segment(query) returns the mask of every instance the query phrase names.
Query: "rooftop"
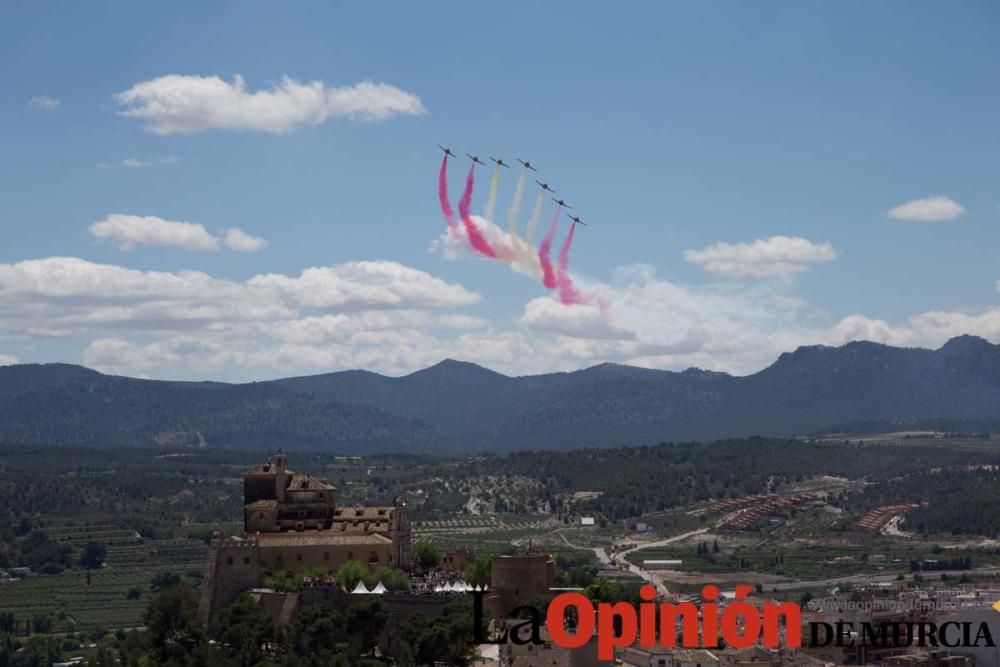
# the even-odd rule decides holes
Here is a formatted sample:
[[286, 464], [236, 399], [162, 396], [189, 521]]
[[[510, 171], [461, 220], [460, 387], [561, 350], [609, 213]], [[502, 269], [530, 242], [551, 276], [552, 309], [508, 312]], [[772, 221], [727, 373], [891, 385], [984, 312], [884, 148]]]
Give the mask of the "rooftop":
[[385, 521], [390, 517], [394, 509], [393, 507], [338, 507], [335, 511], [335, 520], [343, 521], [346, 520], [380, 520]]
[[334, 487], [325, 480], [306, 474], [302, 474], [294, 473], [287, 490], [293, 491], [300, 490], [334, 490]]
[[263, 533], [256, 538], [260, 547], [303, 546], [346, 545], [373, 545], [392, 544], [392, 540], [382, 535], [375, 533], [363, 533], [345, 534], [328, 531], [308, 531], [300, 532]]

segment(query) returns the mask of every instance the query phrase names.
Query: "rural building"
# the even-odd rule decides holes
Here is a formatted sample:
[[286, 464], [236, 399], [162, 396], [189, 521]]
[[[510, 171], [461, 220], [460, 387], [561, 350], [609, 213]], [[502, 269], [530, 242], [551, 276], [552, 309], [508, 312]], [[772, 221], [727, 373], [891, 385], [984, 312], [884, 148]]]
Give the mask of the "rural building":
[[520, 605], [550, 598], [555, 573], [555, 563], [549, 555], [533, 554], [529, 555], [499, 556], [492, 560], [490, 585], [484, 600], [484, 607], [496, 618], [506, 618], [511, 610]]
[[241, 592], [258, 586], [264, 577], [279, 571], [300, 571], [305, 569], [324, 568], [333, 573], [347, 561], [357, 560], [371, 567], [392, 567], [409, 571], [411, 558], [411, 529], [405, 502], [398, 498], [392, 507], [337, 507], [336, 490], [326, 479], [293, 472], [287, 468], [285, 455], [280, 453], [244, 472], [244, 535], [228, 537], [216, 532], [210, 544], [199, 612], [204, 623], [218, 610], [235, 600]]
[[442, 551], [439, 565], [439, 569], [446, 572], [464, 572], [472, 561], [472, 556], [469, 549], [451, 549]]

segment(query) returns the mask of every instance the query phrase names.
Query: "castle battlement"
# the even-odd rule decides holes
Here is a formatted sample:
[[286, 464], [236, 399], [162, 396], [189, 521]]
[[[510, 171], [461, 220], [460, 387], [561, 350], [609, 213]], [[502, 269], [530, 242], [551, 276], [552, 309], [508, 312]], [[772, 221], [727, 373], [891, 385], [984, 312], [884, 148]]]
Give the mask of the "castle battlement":
[[326, 480], [288, 470], [284, 454], [278, 454], [244, 473], [244, 536], [228, 536], [217, 530], [211, 538], [199, 614], [204, 624], [222, 608], [236, 600], [242, 592], [258, 586], [264, 578], [277, 572], [323, 569], [332, 574], [346, 562], [355, 560], [371, 568], [387, 566], [409, 571], [411, 558], [411, 528], [405, 500], [397, 498], [391, 507], [336, 507], [336, 488]]

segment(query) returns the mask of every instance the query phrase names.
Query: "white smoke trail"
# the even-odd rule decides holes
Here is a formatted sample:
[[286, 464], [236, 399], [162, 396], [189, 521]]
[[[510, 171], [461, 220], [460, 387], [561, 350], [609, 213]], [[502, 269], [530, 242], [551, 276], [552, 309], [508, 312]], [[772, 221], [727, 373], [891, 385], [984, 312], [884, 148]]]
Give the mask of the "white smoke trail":
[[[473, 215], [471, 219], [484, 238], [494, 247], [502, 247], [508, 249], [500, 259], [508, 263], [515, 272], [540, 280], [542, 275], [542, 271], [535, 247], [519, 237], [515, 238], [487, 219]], [[439, 252], [447, 259], [457, 259], [471, 255], [464, 227], [459, 226], [456, 232], [447, 229], [430, 244], [429, 252]]]
[[532, 216], [529, 221], [526, 230], [525, 240], [527, 241], [528, 245], [532, 245], [536, 229], [540, 219], [544, 197], [544, 190], [540, 190], [536, 199]]
[[491, 179], [491, 183], [484, 212], [484, 217], [490, 221], [494, 221], [494, 213], [500, 176], [500, 165], [498, 164], [495, 168]]
[[513, 239], [518, 239], [517, 221], [522, 203], [522, 199], [525, 181], [528, 168], [524, 168], [517, 183], [513, 200], [511, 206], [508, 211], [507, 220], [508, 232]]

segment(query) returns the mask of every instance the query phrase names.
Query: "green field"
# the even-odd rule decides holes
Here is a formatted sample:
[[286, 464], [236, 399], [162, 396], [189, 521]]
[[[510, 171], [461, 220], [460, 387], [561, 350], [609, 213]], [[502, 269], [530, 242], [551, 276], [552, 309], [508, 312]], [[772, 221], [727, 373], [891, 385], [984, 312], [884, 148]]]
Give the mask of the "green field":
[[[90, 541], [99, 541], [107, 546], [107, 559], [103, 568], [91, 570], [75, 567], [59, 574], [30, 576], [0, 586], [0, 609], [14, 612], [19, 624], [39, 616], [52, 618], [54, 632], [91, 631], [98, 628], [111, 630], [141, 626], [143, 614], [149, 601], [151, 580], [155, 575], [169, 572], [190, 577], [199, 576], [204, 566], [207, 547], [203, 541], [186, 538], [152, 540], [140, 538], [134, 531], [122, 529], [106, 524], [85, 526], [47, 527], [46, 532], [52, 539], [78, 547]], [[142, 592], [138, 598], [129, 599], [128, 592], [137, 588]]]
[[536, 516], [527, 516], [489, 515], [491, 516], [473, 517], [464, 516], [445, 520], [415, 522], [413, 529], [413, 540], [430, 542], [442, 549], [468, 548], [477, 553], [501, 554], [510, 551], [515, 543], [523, 547], [531, 539], [540, 539], [551, 533], [551, 529], [545, 527], [544, 521]]
[[815, 580], [860, 574], [897, 573], [910, 572], [910, 560], [932, 560], [970, 557], [974, 567], [1000, 566], [1000, 552], [996, 549], [950, 549], [942, 552], [931, 545], [918, 543], [913, 545], [878, 543], [863, 546], [855, 545], [840, 546], [786, 543], [764, 545], [756, 547], [722, 548], [719, 552], [699, 556], [696, 543], [637, 550], [627, 555], [628, 561], [641, 565], [644, 560], [679, 559], [683, 561], [681, 570], [685, 572], [713, 574], [723, 574], [743, 571], [774, 575], [796, 580]]

